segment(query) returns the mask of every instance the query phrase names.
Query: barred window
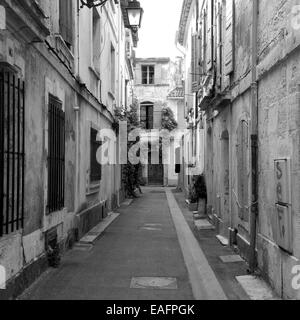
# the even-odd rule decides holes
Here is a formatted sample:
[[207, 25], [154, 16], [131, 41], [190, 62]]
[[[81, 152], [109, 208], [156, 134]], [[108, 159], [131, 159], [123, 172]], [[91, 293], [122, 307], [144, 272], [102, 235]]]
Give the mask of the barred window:
[[48, 124], [48, 198], [47, 213], [49, 214], [61, 210], [64, 206], [65, 184], [65, 114], [62, 108], [62, 102], [52, 95], [49, 95]]
[[101, 180], [102, 176], [102, 168], [101, 164], [97, 161], [97, 157], [96, 156], [98, 148], [102, 145], [101, 141], [97, 141], [97, 137], [98, 131], [95, 129], [91, 128], [90, 149], [90, 182], [96, 182]]
[[0, 70], [0, 237], [11, 232], [18, 230], [24, 226], [24, 178], [25, 156], [25, 141], [24, 128], [25, 112], [24, 93], [25, 95], [24, 83], [14, 75]]

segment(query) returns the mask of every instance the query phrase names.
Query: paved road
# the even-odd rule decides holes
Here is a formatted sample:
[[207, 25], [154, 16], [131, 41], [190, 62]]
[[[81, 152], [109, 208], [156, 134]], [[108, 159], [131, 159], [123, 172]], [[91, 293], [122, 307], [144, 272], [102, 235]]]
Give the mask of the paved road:
[[[121, 299], [128, 300], [134, 299], [153, 300], [168, 299], [177, 300], [194, 299], [193, 292], [187, 269], [172, 218], [166, 194], [163, 188], [145, 189], [145, 194], [128, 207], [119, 209], [120, 215], [108, 228], [91, 251], [72, 250], [65, 255], [61, 267], [57, 270], [50, 270], [31, 288], [25, 294], [22, 299], [86, 299], [117, 300]], [[166, 289], [141, 288], [135, 289], [130, 286], [133, 277], [155, 277], [176, 278], [178, 287], [172, 287], [175, 283]]]

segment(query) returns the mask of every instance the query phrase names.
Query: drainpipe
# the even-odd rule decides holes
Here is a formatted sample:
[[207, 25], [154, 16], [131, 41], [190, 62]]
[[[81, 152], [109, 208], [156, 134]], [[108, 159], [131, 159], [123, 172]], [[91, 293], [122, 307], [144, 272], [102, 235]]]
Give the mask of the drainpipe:
[[258, 52], [257, 47], [258, 16], [258, 0], [252, 0], [253, 5], [252, 28], [252, 73], [251, 96], [251, 187], [252, 199], [250, 215], [250, 243], [249, 266], [249, 272], [254, 274], [256, 267], [257, 263], [256, 258], [256, 247], [258, 208], [258, 97], [257, 74], [256, 68], [257, 66], [257, 56]]
[[[76, 125], [76, 129], [75, 127], [76, 133], [76, 138], [75, 164], [76, 162], [75, 167], [76, 172], [75, 179], [75, 189], [74, 206], [74, 210], [77, 214], [78, 205], [79, 201], [78, 202], [79, 197], [78, 193], [79, 193], [80, 174], [79, 165], [79, 120], [80, 114], [79, 116], [80, 109], [79, 102], [79, 98], [77, 93], [75, 93], [75, 100], [74, 111], [76, 115], [75, 117]], [[79, 5], [80, 7], [79, 0], [77, 2], [77, 22], [76, 35], [77, 57], [77, 79], [79, 79], [80, 58], [79, 57], [80, 51], [79, 47], [80, 41], [79, 27], [80, 21], [80, 12], [79, 7]]]

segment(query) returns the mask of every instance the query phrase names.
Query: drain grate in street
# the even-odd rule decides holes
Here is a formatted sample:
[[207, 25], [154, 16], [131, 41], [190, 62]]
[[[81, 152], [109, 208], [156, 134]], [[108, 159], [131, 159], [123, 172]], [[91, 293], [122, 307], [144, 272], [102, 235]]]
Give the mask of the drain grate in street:
[[130, 288], [133, 289], [148, 289], [167, 290], [176, 290], [178, 289], [177, 280], [176, 278], [160, 277], [134, 277], [133, 279], [132, 277]]

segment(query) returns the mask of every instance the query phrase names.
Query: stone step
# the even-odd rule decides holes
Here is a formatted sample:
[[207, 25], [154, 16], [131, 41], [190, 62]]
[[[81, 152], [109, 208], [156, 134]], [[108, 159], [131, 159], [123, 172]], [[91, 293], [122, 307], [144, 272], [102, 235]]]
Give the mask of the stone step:
[[120, 214], [118, 213], [110, 213], [108, 216], [82, 238], [80, 240], [78, 244], [81, 245], [93, 245], [101, 235], [107, 228]]
[[199, 219], [201, 220], [196, 220], [194, 221], [195, 227], [199, 230], [213, 230], [216, 228], [206, 219]]

